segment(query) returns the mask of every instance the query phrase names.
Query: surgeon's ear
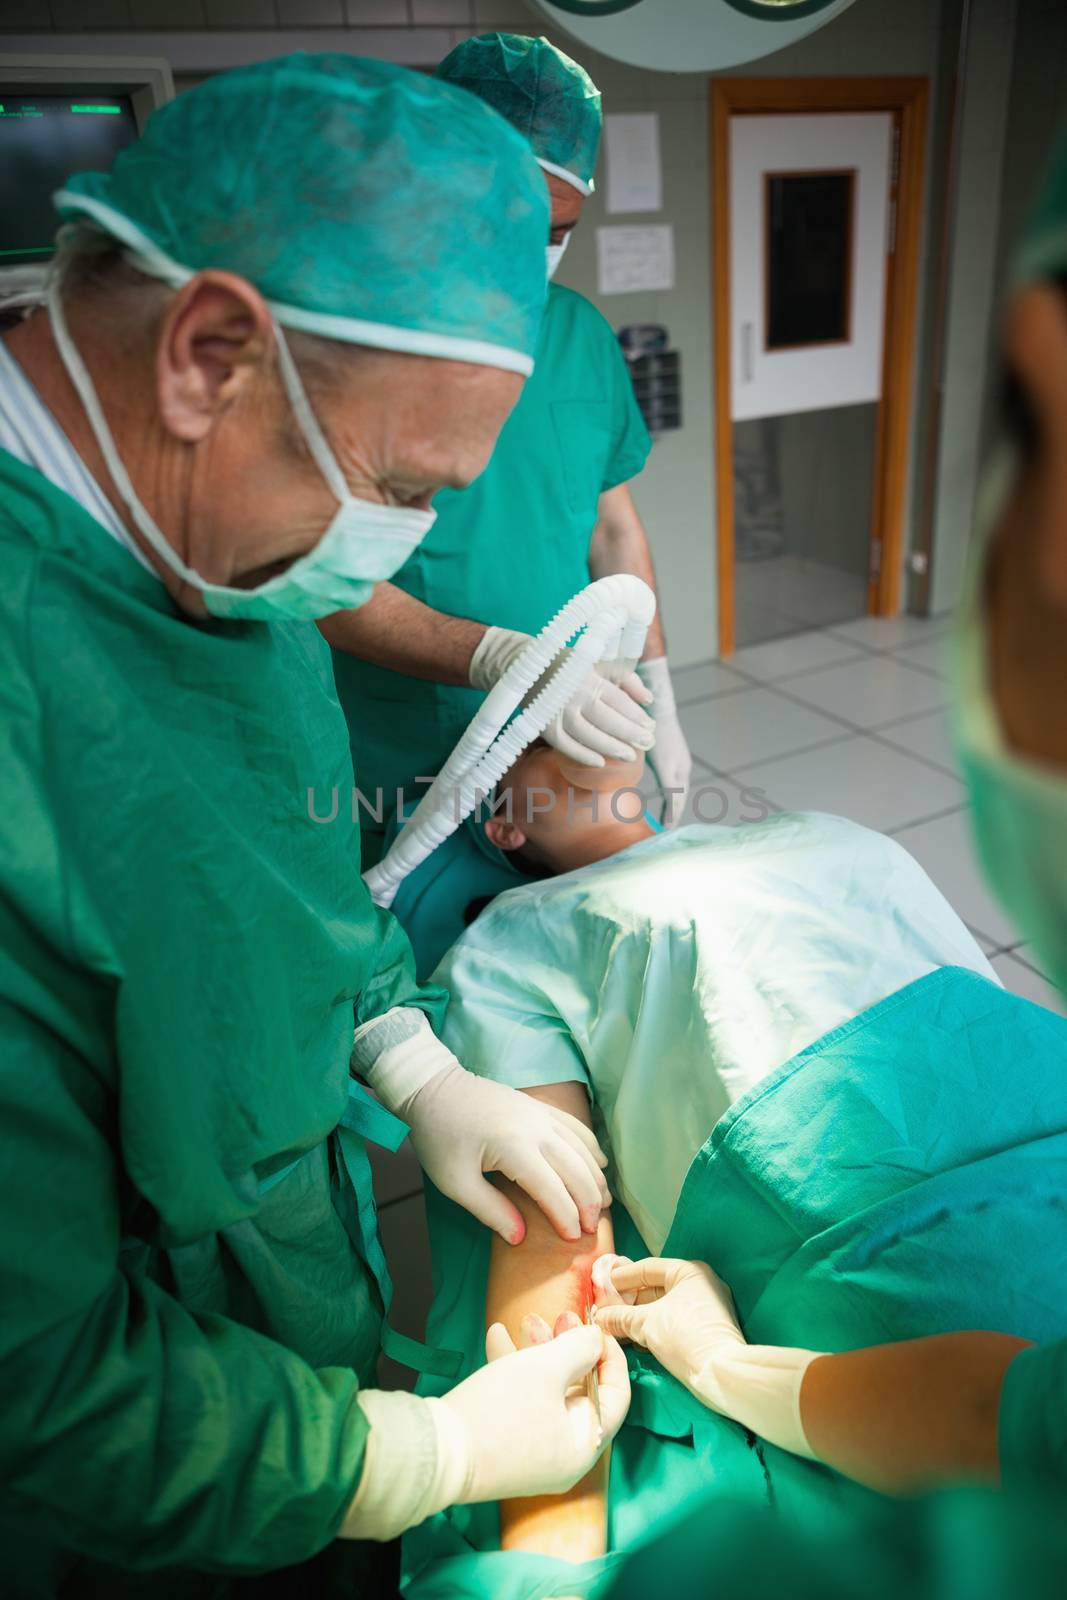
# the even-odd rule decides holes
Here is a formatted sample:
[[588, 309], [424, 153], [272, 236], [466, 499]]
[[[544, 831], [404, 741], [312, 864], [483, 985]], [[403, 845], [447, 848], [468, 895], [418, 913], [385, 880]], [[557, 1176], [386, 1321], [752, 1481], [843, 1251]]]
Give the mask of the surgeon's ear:
[[166, 428], [180, 440], [193, 444], [206, 437], [218, 416], [229, 407], [243, 388], [260, 377], [272, 351], [274, 336], [271, 315], [262, 297], [252, 285], [234, 274], [212, 271], [198, 274], [175, 295], [159, 332], [156, 353], [156, 383], [161, 414]]
[[518, 826], [503, 816], [493, 815], [484, 822], [485, 835], [491, 843], [501, 850], [507, 852], [519, 849], [527, 842], [526, 836]]

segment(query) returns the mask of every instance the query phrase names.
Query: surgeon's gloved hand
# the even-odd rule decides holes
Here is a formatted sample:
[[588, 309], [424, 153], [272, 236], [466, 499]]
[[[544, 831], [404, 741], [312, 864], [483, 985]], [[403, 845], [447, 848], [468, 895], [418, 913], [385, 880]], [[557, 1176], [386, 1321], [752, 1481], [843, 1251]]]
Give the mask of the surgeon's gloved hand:
[[595, 1324], [604, 1331], [644, 1346], [707, 1407], [735, 1420], [769, 1442], [798, 1455], [813, 1457], [800, 1420], [800, 1391], [805, 1371], [820, 1352], [748, 1344], [739, 1326], [729, 1289], [706, 1264], [665, 1257], [618, 1264], [612, 1270], [612, 1284], [619, 1293], [637, 1291], [635, 1305], [605, 1305], [595, 1310]]
[[415, 1156], [439, 1189], [512, 1244], [521, 1242], [526, 1228], [519, 1210], [484, 1174], [497, 1171], [520, 1186], [540, 1207], [561, 1237], [571, 1241], [596, 1232], [602, 1209], [611, 1203], [603, 1172], [607, 1162], [591, 1131], [575, 1118], [508, 1087], [469, 1073], [434, 1035], [424, 1014], [410, 1008], [398, 1008], [356, 1030], [352, 1062], [391, 1111], [409, 1123]]
[[[633, 761], [640, 752], [650, 749], [656, 736], [656, 724], [642, 707], [651, 703], [652, 695], [635, 672], [615, 682], [593, 669], [584, 679], [566, 707], [546, 728], [542, 737], [562, 754], [582, 766], [602, 767], [607, 759]], [[486, 690], [491, 689], [521, 652], [531, 643], [531, 636], [517, 631], [490, 627], [473, 654], [468, 672], [471, 685]], [[524, 703], [528, 703], [539, 690], [541, 679], [530, 691]], [[549, 667], [550, 671], [559, 663], [559, 656]]]
[[517, 1208], [483, 1176], [497, 1170], [522, 1188], [540, 1207], [561, 1237], [574, 1242], [584, 1233], [595, 1234], [602, 1209], [611, 1203], [602, 1168], [607, 1163], [591, 1131], [569, 1114], [543, 1104], [507, 1086], [477, 1077], [455, 1062], [431, 1080], [399, 1113], [411, 1126], [411, 1140], [419, 1161], [437, 1186], [511, 1244], [521, 1243], [526, 1226]]
[[[630, 1389], [626, 1360], [616, 1341], [590, 1325], [572, 1326], [551, 1339], [548, 1329], [523, 1328], [525, 1348], [517, 1351], [502, 1324], [493, 1324], [485, 1337], [489, 1363], [440, 1399], [425, 1399], [404, 1393], [361, 1391], [357, 1401], [370, 1427], [361, 1483], [340, 1531], [343, 1537], [388, 1539], [450, 1505], [567, 1491], [591, 1469], [622, 1423], [629, 1405]], [[588, 1375], [597, 1367], [599, 1412], [588, 1394]]]
[[640, 678], [652, 695], [656, 727], [655, 743], [648, 755], [648, 761], [665, 797], [664, 826], [671, 827], [680, 819], [685, 809], [693, 763], [689, 747], [678, 716], [667, 658], [663, 656], [642, 662], [637, 669]]
[[[629, 1405], [630, 1389], [626, 1360], [615, 1339], [589, 1326], [566, 1326], [573, 1318], [560, 1318], [556, 1338], [547, 1338], [548, 1328], [531, 1317], [522, 1331], [525, 1348], [517, 1351], [503, 1324], [494, 1324], [486, 1334], [487, 1365], [441, 1399], [449, 1415], [449, 1432], [454, 1417], [466, 1435], [467, 1481], [453, 1493], [455, 1504], [564, 1492], [588, 1472], [621, 1425]], [[587, 1379], [595, 1365], [598, 1377], [600, 1417], [589, 1393]]]

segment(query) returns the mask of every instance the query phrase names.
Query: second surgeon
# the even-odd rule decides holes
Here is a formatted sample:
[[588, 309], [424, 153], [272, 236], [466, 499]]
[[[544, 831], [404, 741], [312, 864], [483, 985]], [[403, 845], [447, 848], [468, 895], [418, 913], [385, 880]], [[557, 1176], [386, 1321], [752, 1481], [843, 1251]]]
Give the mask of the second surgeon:
[[[348, 719], [355, 769], [368, 804], [363, 827], [364, 867], [377, 861], [399, 790], [408, 811], [420, 799], [487, 692], [553, 613], [591, 580], [626, 571], [656, 587], [648, 541], [627, 485], [645, 465], [650, 445], [617, 340], [600, 313], [581, 295], [552, 283], [538, 339], [532, 374], [483, 474], [463, 492], [446, 489], [435, 497], [436, 524], [419, 549], [365, 607], [329, 618], [322, 628], [333, 647], [338, 694]], [[591, 189], [601, 129], [601, 96], [583, 68], [544, 39], [488, 33], [462, 42], [440, 64], [437, 75], [493, 106], [526, 138], [543, 173], [551, 204], [551, 228], [546, 234], [549, 274], [554, 273]], [[662, 621], [657, 614], [637, 677], [618, 687], [592, 671], [577, 701], [545, 732], [549, 742], [576, 762], [598, 767], [605, 758], [627, 759], [654, 744], [649, 760], [668, 802], [667, 821], [682, 815], [692, 759], [674, 705]], [[500, 238], [508, 239], [509, 217], [500, 211]]]

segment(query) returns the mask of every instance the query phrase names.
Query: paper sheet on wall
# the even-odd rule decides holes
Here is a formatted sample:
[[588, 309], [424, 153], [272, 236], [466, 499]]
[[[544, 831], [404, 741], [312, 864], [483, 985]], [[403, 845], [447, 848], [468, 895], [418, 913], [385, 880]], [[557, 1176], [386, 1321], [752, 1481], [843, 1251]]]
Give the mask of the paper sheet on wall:
[[662, 208], [662, 177], [659, 136], [659, 118], [657, 113], [607, 114], [604, 120], [607, 178], [606, 210], [610, 214], [657, 211]]
[[609, 294], [656, 290], [668, 290], [674, 288], [674, 239], [672, 225], [597, 227], [598, 289], [601, 294]]

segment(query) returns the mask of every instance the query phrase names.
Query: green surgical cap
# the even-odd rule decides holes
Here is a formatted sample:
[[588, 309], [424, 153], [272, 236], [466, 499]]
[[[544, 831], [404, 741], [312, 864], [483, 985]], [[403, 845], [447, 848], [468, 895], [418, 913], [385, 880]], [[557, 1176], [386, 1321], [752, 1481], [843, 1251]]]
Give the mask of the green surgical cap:
[[602, 122], [601, 95], [585, 69], [545, 39], [505, 33], [488, 33], [460, 42], [437, 67], [437, 76], [462, 87], [491, 105], [527, 139], [541, 168], [566, 180], [586, 194], [591, 191]]
[[258, 287], [280, 323], [337, 340], [529, 372], [546, 293], [544, 254], [550, 214], [543, 179], [526, 143], [485, 105], [443, 82], [385, 63], [344, 55], [296, 54], [218, 75], [154, 112], [141, 140], [119, 153], [109, 173], [77, 173], [54, 198], [63, 219], [87, 219], [128, 247], [139, 267], [177, 286], [206, 268], [231, 271]]
[[1067, 129], [1063, 129], [1057, 141], [1040, 190], [1015, 254], [1012, 277], [1017, 286], [1038, 279], [1057, 276], [1067, 272]]

